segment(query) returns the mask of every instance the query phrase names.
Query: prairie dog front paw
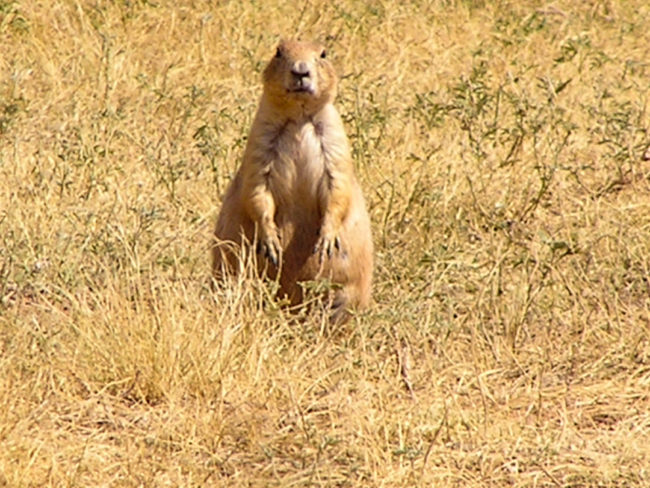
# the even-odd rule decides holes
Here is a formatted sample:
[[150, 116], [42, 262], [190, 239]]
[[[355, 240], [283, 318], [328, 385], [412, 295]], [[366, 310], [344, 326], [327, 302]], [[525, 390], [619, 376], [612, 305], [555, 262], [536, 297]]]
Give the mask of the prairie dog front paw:
[[262, 236], [258, 242], [257, 247], [257, 252], [268, 259], [273, 265], [277, 267], [280, 261], [282, 251], [279, 238], [277, 231], [270, 231]]

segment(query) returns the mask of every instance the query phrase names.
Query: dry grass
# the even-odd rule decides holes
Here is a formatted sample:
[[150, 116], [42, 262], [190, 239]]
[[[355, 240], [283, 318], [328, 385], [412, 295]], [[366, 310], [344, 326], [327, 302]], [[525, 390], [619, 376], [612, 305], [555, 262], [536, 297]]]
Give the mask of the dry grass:
[[[320, 486], [597, 487], [650, 485], [650, 160], [649, 143], [650, 9], [645, 1], [557, 2], [311, 2], [278, 6], [267, 2], [67, 1], [19, 2], [0, 0], [0, 381], [0, 486]], [[260, 91], [259, 73], [281, 35], [325, 39], [343, 78], [338, 103], [353, 143], [356, 165], [371, 210], [377, 250], [375, 305], [342, 329], [329, 330], [318, 313], [297, 322], [275, 303], [268, 285], [246, 279], [211, 293], [207, 248], [221, 193], [238, 162]]]

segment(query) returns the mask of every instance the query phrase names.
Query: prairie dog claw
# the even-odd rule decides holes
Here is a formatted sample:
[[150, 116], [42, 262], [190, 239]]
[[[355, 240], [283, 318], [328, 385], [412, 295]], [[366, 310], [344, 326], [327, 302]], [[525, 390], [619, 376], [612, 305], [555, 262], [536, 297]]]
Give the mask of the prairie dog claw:
[[340, 239], [337, 235], [328, 237], [326, 234], [322, 234], [315, 245], [313, 250], [314, 254], [320, 254], [319, 258], [322, 263], [326, 255], [330, 259], [335, 252], [340, 252], [342, 248]]
[[260, 240], [257, 245], [257, 252], [265, 257], [275, 266], [279, 266], [279, 261], [281, 254], [281, 249], [280, 242], [277, 235], [272, 235]]

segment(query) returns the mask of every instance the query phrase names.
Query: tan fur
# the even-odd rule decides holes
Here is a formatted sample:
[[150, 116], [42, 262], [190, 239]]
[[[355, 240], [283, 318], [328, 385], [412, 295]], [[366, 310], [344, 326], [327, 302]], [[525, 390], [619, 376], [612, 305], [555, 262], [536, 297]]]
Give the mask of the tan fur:
[[240, 246], [256, 244], [260, 257], [259, 268], [273, 278], [279, 277], [280, 293], [289, 297], [292, 303], [299, 303], [303, 297], [299, 282], [326, 279], [340, 286], [333, 298], [334, 319], [346, 316], [348, 307], [363, 308], [370, 301], [373, 253], [370, 225], [362, 193], [354, 175], [349, 145], [340, 116], [333, 104], [337, 88], [337, 77], [321, 45], [284, 40], [263, 73], [264, 89], [240, 168], [226, 193], [216, 226], [213, 253], [213, 273], [218, 279], [225, 273], [237, 273]]

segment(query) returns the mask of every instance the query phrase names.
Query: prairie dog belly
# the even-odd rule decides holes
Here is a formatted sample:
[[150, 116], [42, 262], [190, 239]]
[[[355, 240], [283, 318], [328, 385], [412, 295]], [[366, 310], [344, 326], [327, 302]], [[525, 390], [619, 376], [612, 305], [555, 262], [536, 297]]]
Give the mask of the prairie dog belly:
[[278, 200], [285, 204], [278, 206], [279, 217], [293, 217], [297, 219], [302, 215], [306, 213], [305, 217], [313, 219], [314, 214], [318, 212], [319, 194], [321, 184], [325, 175], [325, 159], [322, 142], [317, 133], [313, 123], [307, 121], [300, 124], [292, 122], [287, 125], [275, 144], [277, 158], [274, 162], [271, 172], [273, 178], [272, 191]]

